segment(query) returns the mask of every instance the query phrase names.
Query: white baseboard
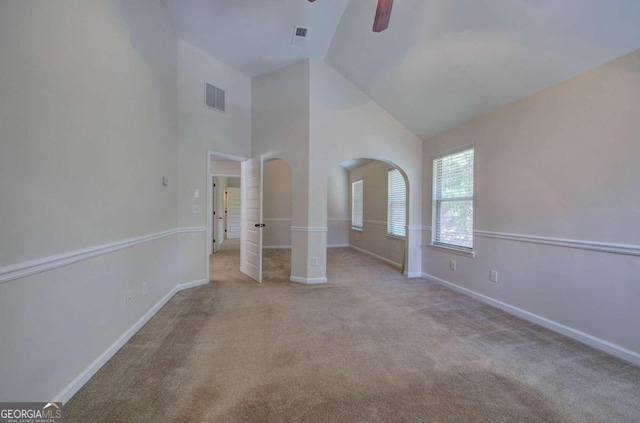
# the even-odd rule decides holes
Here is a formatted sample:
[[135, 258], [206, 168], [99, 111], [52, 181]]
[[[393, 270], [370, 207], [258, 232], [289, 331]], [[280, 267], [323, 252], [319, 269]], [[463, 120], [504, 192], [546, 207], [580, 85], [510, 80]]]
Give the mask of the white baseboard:
[[345, 248], [349, 247], [349, 244], [331, 244], [326, 246], [328, 247], [326, 248]]
[[640, 354], [631, 350], [593, 336], [586, 333], [538, 315], [484, 295], [434, 276], [422, 273], [424, 278], [471, 297], [528, 321], [532, 322], [585, 344], [637, 365], [640, 365]]
[[203, 285], [204, 285], [210, 282], [206, 279], [203, 279], [195, 281], [180, 284], [175, 288], [177, 288], [176, 293], [183, 290]]
[[423, 274], [420, 272], [408, 272], [406, 271], [402, 274], [408, 278], [419, 278], [423, 277]]
[[208, 283], [208, 280], [205, 279], [181, 284], [176, 286], [148, 311], [105, 351], [66, 386], [50, 401], [66, 403], [116, 354], [153, 316], [177, 293], [183, 290]]
[[294, 276], [290, 276], [290, 281], [292, 282], [304, 284], [322, 284], [327, 283], [327, 278], [303, 278]]
[[354, 249], [360, 252], [370, 256], [386, 263], [390, 265], [398, 268], [402, 268], [401, 264], [375, 254], [366, 250], [360, 248], [353, 245], [349, 245], [349, 247]]

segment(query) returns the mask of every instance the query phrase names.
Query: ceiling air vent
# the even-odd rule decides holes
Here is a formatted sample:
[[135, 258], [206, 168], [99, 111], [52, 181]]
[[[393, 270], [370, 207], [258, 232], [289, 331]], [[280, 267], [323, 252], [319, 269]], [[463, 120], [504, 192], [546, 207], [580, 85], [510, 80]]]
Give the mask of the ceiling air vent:
[[295, 26], [294, 31], [292, 39], [292, 44], [295, 45], [301, 46], [305, 45], [308, 28]]
[[215, 86], [205, 82], [205, 104], [206, 106], [225, 113], [226, 104], [225, 103], [225, 91]]

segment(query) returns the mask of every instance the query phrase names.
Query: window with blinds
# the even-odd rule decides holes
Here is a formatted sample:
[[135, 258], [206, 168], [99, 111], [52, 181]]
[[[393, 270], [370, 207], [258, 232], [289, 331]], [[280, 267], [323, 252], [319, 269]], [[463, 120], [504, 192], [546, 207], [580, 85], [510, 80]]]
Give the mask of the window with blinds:
[[434, 215], [433, 244], [463, 248], [471, 250], [473, 246], [473, 222], [474, 162], [474, 148], [462, 151], [435, 159], [433, 163], [433, 209]]
[[352, 229], [361, 230], [363, 229], [363, 180], [359, 180], [352, 183]]
[[388, 210], [387, 217], [388, 235], [400, 237], [405, 237], [406, 233], [406, 184], [403, 176], [398, 169], [393, 169], [388, 172]]

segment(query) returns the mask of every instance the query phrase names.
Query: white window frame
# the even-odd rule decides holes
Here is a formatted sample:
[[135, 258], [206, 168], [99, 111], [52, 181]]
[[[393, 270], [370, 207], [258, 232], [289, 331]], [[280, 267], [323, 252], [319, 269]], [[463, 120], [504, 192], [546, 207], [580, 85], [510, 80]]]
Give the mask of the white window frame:
[[[351, 226], [352, 230], [363, 231], [364, 219], [364, 183], [363, 178], [352, 182], [351, 197], [351, 210], [352, 214], [351, 221]], [[356, 202], [356, 188], [359, 184], [360, 188], [360, 203], [359, 208]], [[355, 215], [359, 212], [359, 216]], [[360, 222], [360, 225], [356, 224]]]
[[[475, 256], [473, 249], [473, 213], [471, 219], [472, 228], [471, 233], [471, 246], [443, 242], [439, 240], [438, 228], [441, 226], [438, 221], [442, 204], [460, 201], [470, 201], [474, 204], [474, 174], [475, 150], [473, 145], [469, 145], [446, 153], [436, 157], [433, 160], [433, 178], [432, 201], [433, 206], [432, 221], [432, 241], [430, 247], [444, 250], [471, 257]], [[472, 176], [472, 189], [471, 195], [442, 198], [437, 198], [437, 187], [439, 183], [437, 172], [437, 164], [440, 160], [469, 151], [470, 149], [474, 155], [471, 163], [472, 169], [471, 178]]]
[[[388, 171], [387, 215], [387, 236], [404, 239], [406, 236], [406, 218], [407, 196], [406, 182], [404, 176], [399, 169], [393, 168]], [[401, 203], [404, 211], [401, 224], [399, 226], [393, 221], [392, 216], [395, 214], [391, 211]], [[394, 182], [397, 182], [402, 180], [402, 187], [394, 186]], [[402, 192], [401, 194], [392, 192], [400, 188], [401, 188]], [[399, 233], [393, 229], [397, 229], [401, 228]]]

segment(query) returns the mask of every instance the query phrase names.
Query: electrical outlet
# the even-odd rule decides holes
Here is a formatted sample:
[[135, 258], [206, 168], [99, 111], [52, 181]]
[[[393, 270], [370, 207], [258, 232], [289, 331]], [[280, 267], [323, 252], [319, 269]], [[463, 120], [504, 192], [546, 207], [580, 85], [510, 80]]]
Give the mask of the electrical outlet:
[[142, 292], [143, 296], [147, 296], [148, 294], [148, 282], [144, 282], [142, 288]]
[[125, 307], [127, 307], [127, 308], [131, 305], [132, 299], [132, 292], [130, 291], [126, 291], [125, 294]]
[[457, 268], [457, 264], [455, 260], [450, 260], [450, 269], [452, 270], [456, 270]]
[[200, 205], [194, 204], [192, 206], [192, 213], [195, 214], [199, 214], [200, 212]]
[[497, 282], [498, 280], [498, 272], [494, 270], [491, 270], [490, 273], [490, 277], [489, 277], [491, 282]]
[[316, 257], [312, 257], [312, 258], [311, 262], [312, 266], [317, 266], [318, 264], [318, 258]]

